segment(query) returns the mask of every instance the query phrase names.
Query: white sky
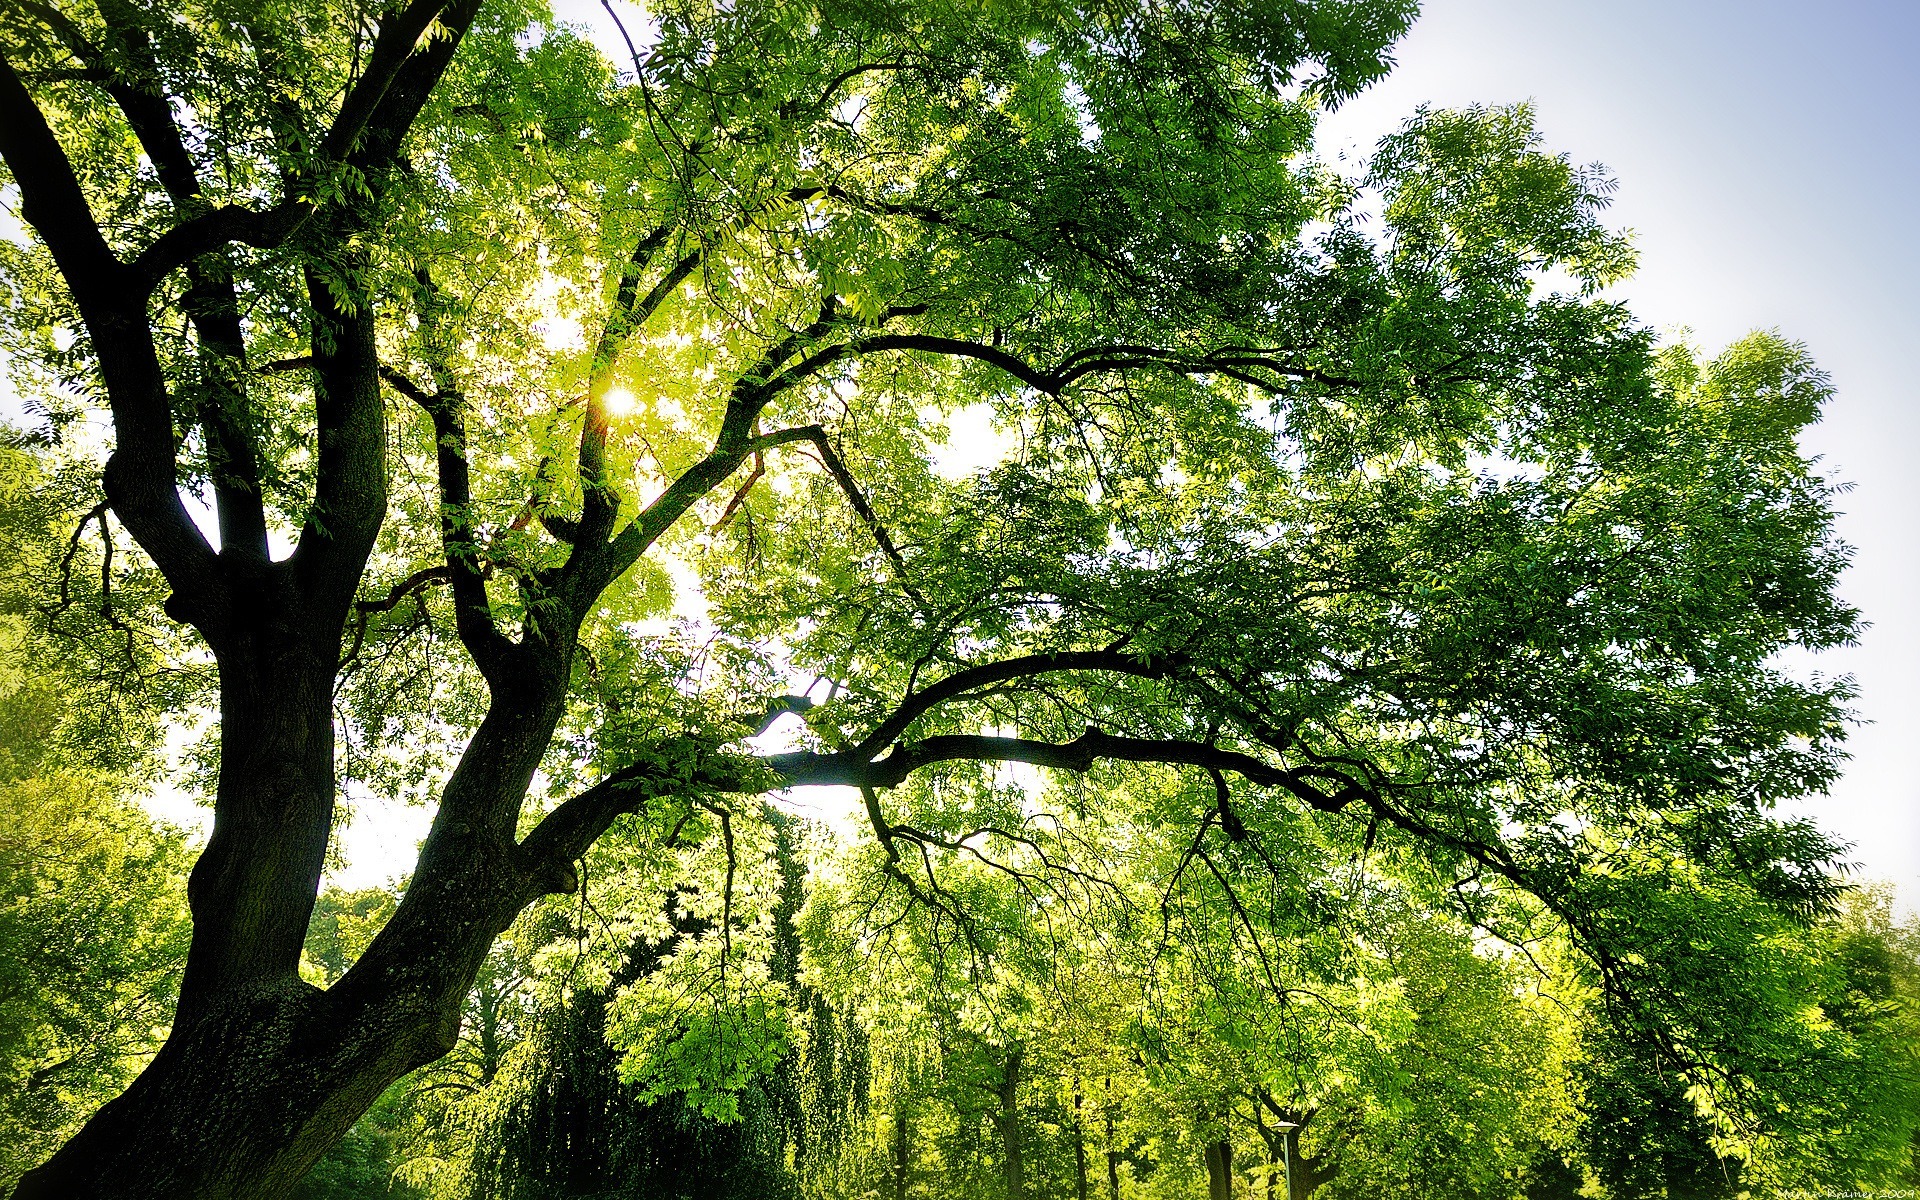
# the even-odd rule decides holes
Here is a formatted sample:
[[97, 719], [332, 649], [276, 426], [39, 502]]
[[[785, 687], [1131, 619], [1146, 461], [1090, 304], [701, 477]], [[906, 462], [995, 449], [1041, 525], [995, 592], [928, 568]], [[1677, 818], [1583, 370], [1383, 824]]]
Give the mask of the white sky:
[[[1920, 178], [1920, 74], [1909, 57], [1920, 40], [1920, 3], [1904, 0], [1798, 3], [1770, 0], [1429, 0], [1390, 78], [1325, 121], [1322, 147], [1360, 155], [1422, 102], [1445, 106], [1531, 99], [1551, 148], [1607, 165], [1621, 182], [1610, 218], [1637, 233], [1640, 272], [1617, 290], [1651, 326], [1685, 326], [1711, 351], [1753, 328], [1774, 328], [1806, 344], [1833, 377], [1838, 396], [1804, 445], [1854, 488], [1842, 501], [1841, 533], [1858, 551], [1841, 589], [1871, 623], [1859, 646], [1827, 656], [1820, 669], [1857, 677], [1862, 725], [1852, 737], [1853, 763], [1832, 794], [1805, 806], [1828, 828], [1853, 843], [1861, 876], [1894, 881], [1907, 908], [1920, 908], [1920, 639], [1913, 616], [1920, 585], [1914, 519], [1920, 508], [1920, 411], [1904, 351], [1920, 325], [1920, 233], [1911, 208]], [[345, 833], [349, 867], [336, 881], [358, 887], [408, 869], [427, 814], [374, 802]], [[562, 0], [564, 16], [591, 24], [608, 52], [624, 63], [616, 35], [593, 0]]]

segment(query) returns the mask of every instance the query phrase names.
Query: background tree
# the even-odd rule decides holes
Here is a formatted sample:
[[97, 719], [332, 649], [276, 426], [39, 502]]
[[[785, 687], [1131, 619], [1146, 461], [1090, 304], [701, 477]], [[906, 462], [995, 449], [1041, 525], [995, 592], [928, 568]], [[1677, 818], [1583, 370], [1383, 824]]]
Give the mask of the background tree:
[[73, 480], [50, 477], [28, 445], [10, 430], [0, 449], [0, 1186], [9, 1186], [126, 1084], [158, 1047], [168, 1025], [189, 933], [184, 886], [190, 859], [182, 834], [152, 822], [135, 799], [151, 776], [152, 723], [140, 700], [158, 687], [140, 687], [157, 668], [153, 648], [124, 625], [123, 612], [139, 613], [145, 581], [122, 562], [76, 576], [69, 571], [84, 536], [102, 534], [104, 525], [74, 533]]

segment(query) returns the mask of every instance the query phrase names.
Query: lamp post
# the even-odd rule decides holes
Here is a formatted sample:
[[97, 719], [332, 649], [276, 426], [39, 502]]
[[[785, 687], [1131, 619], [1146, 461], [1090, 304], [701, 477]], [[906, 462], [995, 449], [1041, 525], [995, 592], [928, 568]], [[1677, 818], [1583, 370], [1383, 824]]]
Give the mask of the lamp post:
[[1297, 1144], [1297, 1133], [1301, 1126], [1295, 1122], [1281, 1121], [1275, 1125], [1281, 1137], [1282, 1159], [1287, 1187], [1287, 1200], [1294, 1200], [1294, 1157]]

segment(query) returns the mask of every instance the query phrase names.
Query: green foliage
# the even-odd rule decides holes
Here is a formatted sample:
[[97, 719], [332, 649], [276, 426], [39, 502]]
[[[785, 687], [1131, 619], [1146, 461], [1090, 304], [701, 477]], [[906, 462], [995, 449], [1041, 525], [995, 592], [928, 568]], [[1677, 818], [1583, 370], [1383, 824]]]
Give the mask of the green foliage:
[[1688, 992], [1701, 996], [1721, 985], [1737, 993], [1694, 1038], [1744, 1046], [1726, 1058], [1745, 1064], [1748, 1075], [1728, 1085], [1766, 1095], [1772, 1110], [1762, 1126], [1744, 1127], [1713, 1105], [1719, 1091], [1689, 1085], [1657, 1047], [1624, 1043], [1615, 1031], [1597, 1023], [1585, 1033], [1590, 1049], [1575, 1069], [1585, 1077], [1586, 1152], [1603, 1182], [1621, 1194], [1738, 1195], [1813, 1182], [1833, 1188], [1872, 1188], [1908, 1170], [1920, 1098], [1920, 1063], [1915, 1053], [1916, 1011], [1910, 984], [1900, 982], [1912, 971], [1911, 951], [1897, 949], [1905, 933], [1892, 920], [1888, 898], [1882, 891], [1852, 894], [1838, 915], [1807, 928], [1771, 922], [1749, 901], [1727, 896], [1711, 911], [1693, 910], [1665, 944], [1681, 970], [1717, 980], [1694, 979]]
[[[484, 5], [389, 166], [317, 158], [318, 120], [363, 62], [359, 7], [266, 5], [239, 21], [225, 1], [132, 12], [201, 157], [223, 164], [190, 204], [166, 193], [125, 127], [60, 45], [29, 41], [23, 63], [115, 251], [139, 248], [193, 208], [259, 204], [286, 180], [317, 208], [295, 236], [219, 248], [249, 340], [243, 372], [198, 336], [161, 339], [182, 487], [204, 499], [227, 487], [219, 415], [263, 460], [257, 491], [277, 536], [344, 517], [315, 506], [328, 308], [374, 317], [362, 391], [389, 386], [382, 513], [334, 687], [343, 789], [427, 799], [487, 717], [540, 743], [491, 819], [535, 847], [605, 781], [585, 838], [536, 868], [578, 900], [542, 900], [496, 947], [468, 1000], [462, 1048], [384, 1106], [311, 1186], [342, 1189], [386, 1171], [439, 1196], [649, 1193], [671, 1157], [734, 1168], [725, 1188], [1062, 1193], [1100, 1165], [1129, 1198], [1190, 1193], [1222, 1143], [1267, 1174], [1289, 1135], [1333, 1195], [1688, 1192], [1886, 1181], [1912, 1165], [1912, 987], [1884, 917], [1836, 924], [1838, 845], [1776, 806], [1824, 789], [1838, 772], [1852, 686], [1781, 665], [1852, 638], [1830, 482], [1797, 448], [1830, 388], [1800, 345], [1755, 333], [1714, 357], [1657, 339], [1601, 291], [1632, 268], [1630, 241], [1601, 220], [1612, 180], [1544, 149], [1528, 106], [1419, 111], [1351, 178], [1310, 154], [1317, 113], [1383, 74], [1413, 5], [1339, 0], [1086, 6], [1016, 0], [660, 2], [618, 63], [531, 2]], [[153, 633], [161, 586], [97, 516], [84, 561], [44, 544], [23, 571], [58, 583], [89, 695], [123, 698], [50, 719], [47, 687], [8, 678], [0, 724], [27, 731], [118, 721], [129, 763], [150, 740], [148, 712], [206, 696], [200, 650]], [[39, 540], [86, 509], [98, 448], [83, 438], [101, 358], [41, 246], [8, 244], [1, 343], [74, 464], [59, 521], [21, 518]], [[324, 897], [307, 948], [314, 983], [341, 979], [397, 901], [368, 893]], [[868, 837], [805, 848], [762, 792], [855, 779]], [[1005, 451], [973, 472], [946, 470], [961, 424], [987, 422]], [[511, 644], [531, 657], [483, 682], [471, 648]], [[170, 318], [191, 306], [175, 270], [150, 306]], [[106, 35], [106, 10], [73, 18], [81, 40]]]
[[180, 834], [157, 827], [128, 795], [125, 782], [75, 769], [0, 780], [0, 1147], [0, 1183], [7, 1183], [51, 1152], [94, 1108], [121, 1090], [157, 1048], [169, 1024], [189, 931], [185, 900], [188, 851]]
[[320, 893], [309, 923], [302, 970], [317, 977], [315, 981], [323, 985], [330, 985], [344, 975], [393, 912], [397, 898], [392, 892], [382, 888], [371, 888], [349, 892], [329, 887]]
[[[170, 1020], [189, 932], [185, 893], [189, 853], [182, 834], [156, 824], [139, 805], [148, 715], [140, 678], [146, 647], [130, 630], [90, 624], [61, 603], [88, 585], [69, 581], [63, 598], [52, 581], [76, 514], [62, 507], [61, 481], [49, 479], [26, 451], [13, 442], [0, 448], [0, 1188], [45, 1157], [99, 1105], [122, 1089], [160, 1044]], [[139, 582], [117, 593], [123, 606]]]

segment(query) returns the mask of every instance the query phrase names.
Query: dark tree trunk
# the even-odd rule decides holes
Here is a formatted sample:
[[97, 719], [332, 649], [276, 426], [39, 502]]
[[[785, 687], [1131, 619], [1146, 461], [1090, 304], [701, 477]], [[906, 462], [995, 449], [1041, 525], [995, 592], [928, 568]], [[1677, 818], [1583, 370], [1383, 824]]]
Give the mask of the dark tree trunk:
[[[444, 886], [430, 911], [411, 893], [368, 953], [333, 988], [323, 991], [298, 978], [300, 954], [324, 859], [335, 799], [331, 694], [335, 646], [314, 646], [281, 631], [263, 631], [227, 643], [220, 654], [223, 695], [219, 788], [214, 831], [188, 885], [196, 926], [174, 1026], [162, 1050], [124, 1094], [107, 1104], [52, 1159], [20, 1180], [18, 1200], [82, 1197], [191, 1197], [200, 1200], [269, 1198], [292, 1186], [390, 1084], [450, 1050], [458, 1034], [462, 1002], [495, 937], [541, 886], [498, 854], [475, 854], [460, 873], [464, 885]], [[476, 744], [462, 774], [496, 792], [522, 790], [544, 735], [526, 737], [509, 752]]]
[[344, 1018], [326, 994], [297, 980], [230, 996], [172, 1035], [159, 1055], [121, 1096], [109, 1102], [47, 1163], [24, 1176], [15, 1194], [17, 1200], [180, 1196], [221, 1200], [275, 1196], [294, 1184], [394, 1079], [446, 1051], [419, 1022], [355, 1022]]
[[1017, 1044], [1009, 1049], [997, 1091], [1000, 1106], [995, 1119], [1002, 1137], [1004, 1180], [1007, 1200], [1025, 1200], [1023, 1141], [1017, 1104], [1024, 1047]]
[[1209, 1143], [1204, 1150], [1208, 1176], [1209, 1200], [1232, 1200], [1232, 1147], [1230, 1141], [1223, 1139]]
[[910, 1152], [910, 1134], [909, 1121], [904, 1105], [896, 1105], [892, 1125], [892, 1153], [894, 1173], [893, 1200], [907, 1200], [911, 1159]]
[[[462, 1000], [497, 933], [542, 887], [524, 871], [467, 869], [455, 903], [413, 904], [412, 920], [389, 922], [385, 953], [368, 952], [346, 978], [325, 992], [299, 979], [298, 963], [324, 860], [334, 805], [331, 659], [277, 643], [270, 654], [222, 654], [222, 755], [214, 831], [188, 885], [195, 928], [174, 1025], [163, 1048], [123, 1095], [109, 1102], [51, 1160], [21, 1178], [17, 1200], [137, 1197], [251, 1200], [278, 1195], [296, 1182], [390, 1084], [450, 1050], [458, 1034]], [[516, 771], [494, 785], [525, 788]]]
[[1077, 1080], [1073, 1100], [1074, 1112], [1073, 1128], [1076, 1175], [1076, 1200], [1088, 1200], [1088, 1165], [1084, 1126], [1082, 1118], [1083, 1095]]
[[1328, 1163], [1324, 1154], [1319, 1157], [1307, 1156], [1300, 1150], [1300, 1136], [1303, 1131], [1304, 1126], [1285, 1130], [1288, 1191], [1288, 1200], [1308, 1200], [1313, 1192], [1337, 1175], [1337, 1167]]
[[1120, 1200], [1120, 1185], [1119, 1166], [1121, 1155], [1115, 1147], [1115, 1131], [1112, 1095], [1112, 1082], [1110, 1076], [1106, 1081], [1108, 1099], [1103, 1113], [1105, 1138], [1107, 1149], [1105, 1155], [1107, 1178], [1109, 1189], [1109, 1200]]

